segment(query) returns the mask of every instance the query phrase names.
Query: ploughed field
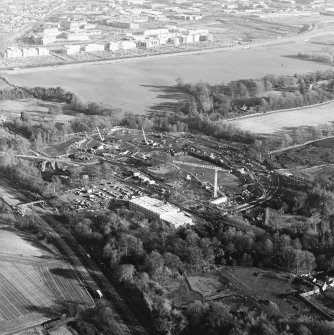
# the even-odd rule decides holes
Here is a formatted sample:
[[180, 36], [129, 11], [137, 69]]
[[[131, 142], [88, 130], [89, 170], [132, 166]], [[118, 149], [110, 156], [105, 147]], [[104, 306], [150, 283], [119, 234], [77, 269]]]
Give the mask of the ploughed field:
[[92, 299], [83, 286], [77, 276], [75, 271], [69, 264], [62, 260], [58, 260], [48, 249], [38, 244], [33, 237], [23, 234], [4, 230], [0, 230], [0, 334], [5, 334], [23, 329], [26, 327], [35, 326], [53, 317], [59, 315], [62, 307], [65, 302], [74, 302], [82, 304], [93, 304]]
[[323, 105], [295, 110], [270, 113], [251, 116], [229, 121], [232, 124], [242, 129], [258, 134], [266, 134], [268, 135], [290, 130], [293, 128], [308, 126], [320, 126], [334, 121], [334, 101], [333, 103], [323, 104]]
[[150, 111], [159, 110], [185, 97], [171, 88], [175, 83], [175, 79], [181, 77], [186, 82], [194, 83], [201, 80], [214, 84], [244, 78], [260, 78], [267, 74], [290, 75], [328, 69], [332, 67], [326, 64], [306, 61], [286, 56], [294, 56], [297, 52], [318, 50], [318, 46], [301, 42], [262, 47], [256, 47], [245, 50], [241, 49], [228, 48], [224, 51], [202, 54], [187, 54], [180, 56], [171, 56], [156, 58], [146, 57], [142, 59], [105, 64], [93, 65], [83, 65], [65, 68], [29, 69], [6, 74], [9, 80], [17, 85], [30, 87], [35, 86], [54, 87], [59, 86], [76, 93], [88, 101], [103, 102], [136, 114], [143, 114]]

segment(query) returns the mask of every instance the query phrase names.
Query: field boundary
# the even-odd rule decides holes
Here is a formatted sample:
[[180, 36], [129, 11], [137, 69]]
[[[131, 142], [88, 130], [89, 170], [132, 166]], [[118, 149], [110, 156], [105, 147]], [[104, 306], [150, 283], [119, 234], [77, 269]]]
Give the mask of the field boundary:
[[269, 152], [270, 155], [273, 154], [282, 152], [298, 148], [314, 143], [320, 142], [326, 140], [334, 138], [334, 135], [326, 137], [323, 138], [310, 141], [304, 142], [306, 143], [298, 144], [294, 145], [279, 149], [275, 150]]

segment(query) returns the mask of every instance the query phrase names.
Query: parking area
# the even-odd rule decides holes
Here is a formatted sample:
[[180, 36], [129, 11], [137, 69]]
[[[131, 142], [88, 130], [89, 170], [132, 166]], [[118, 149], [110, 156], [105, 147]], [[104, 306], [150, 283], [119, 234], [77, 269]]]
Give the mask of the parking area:
[[72, 210], [80, 210], [99, 207], [104, 206], [111, 200], [127, 200], [142, 196], [143, 192], [130, 185], [126, 185], [122, 183], [118, 183], [113, 181], [100, 183], [96, 185], [92, 185], [89, 187], [78, 188], [72, 191], [68, 196], [71, 204], [69, 207]]

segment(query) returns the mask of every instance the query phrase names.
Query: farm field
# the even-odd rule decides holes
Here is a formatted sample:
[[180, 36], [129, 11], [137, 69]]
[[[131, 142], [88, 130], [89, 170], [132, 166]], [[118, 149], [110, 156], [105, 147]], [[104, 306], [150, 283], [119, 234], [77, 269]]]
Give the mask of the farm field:
[[307, 126], [319, 126], [334, 122], [334, 115], [333, 113], [334, 103], [330, 103], [319, 106], [297, 110], [285, 111], [274, 113], [263, 114], [256, 116], [252, 116], [229, 121], [232, 124], [242, 129], [258, 134], [270, 135], [284, 131], [288, 131], [292, 128]]
[[186, 54], [178, 56], [139, 59], [106, 64], [92, 65], [82, 65], [74, 67], [24, 70], [6, 74], [9, 80], [19, 86], [24, 86], [28, 87], [35, 86], [53, 87], [60, 86], [79, 95], [89, 101], [102, 102], [115, 106], [136, 114], [142, 114], [162, 108], [177, 101], [184, 99], [184, 95], [173, 88], [176, 78], [181, 77], [186, 82], [197, 82], [201, 80], [214, 84], [244, 78], [259, 78], [267, 74], [290, 75], [328, 69], [332, 67], [325, 64], [300, 60], [292, 57], [297, 52], [316, 50], [320, 47], [303, 42], [295, 43], [291, 43], [272, 46], [258, 46], [247, 50], [230, 48], [223, 51], [199, 54]]
[[[21, 112], [26, 112], [30, 115], [33, 120], [38, 122], [42, 119], [46, 121], [52, 121], [65, 122], [71, 120], [74, 116], [65, 114], [66, 112], [66, 104], [61, 104], [50, 102], [45, 102], [37, 99], [29, 98], [30, 99], [10, 100], [6, 100], [0, 101], [0, 116], [3, 116], [9, 119], [19, 117], [21, 114]], [[48, 113], [49, 108], [53, 105], [62, 105], [64, 112], [64, 114], [52, 115]], [[1, 80], [0, 83], [1, 86]]]
[[60, 311], [63, 304], [70, 301], [85, 304], [92, 304], [92, 299], [80, 282], [74, 269], [63, 260], [58, 260], [56, 256], [37, 242], [34, 238], [22, 233], [12, 231], [0, 230], [0, 334], [6, 334], [21, 329], [39, 324], [57, 315]]

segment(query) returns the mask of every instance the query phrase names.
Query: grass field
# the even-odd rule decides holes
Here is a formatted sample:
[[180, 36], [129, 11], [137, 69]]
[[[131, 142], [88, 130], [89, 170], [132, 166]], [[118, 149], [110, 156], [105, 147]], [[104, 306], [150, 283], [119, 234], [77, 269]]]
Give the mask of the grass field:
[[137, 114], [141, 114], [163, 108], [165, 104], [169, 104], [184, 98], [182, 94], [172, 89], [170, 85], [175, 85], [175, 79], [181, 77], [187, 82], [196, 82], [200, 80], [214, 84], [244, 78], [259, 78], [267, 74], [288, 75], [328, 69], [332, 67], [325, 64], [305, 61], [285, 56], [294, 55], [298, 52], [317, 50], [318, 46], [305, 43], [290, 43], [281, 45], [251, 48], [247, 50], [229, 48], [224, 51], [205, 54], [187, 55], [158, 58], [149, 58], [117, 63], [85, 66], [79, 66], [74, 68], [42, 69], [35, 72], [26, 72], [7, 74], [8, 79], [15, 84], [23, 86], [60, 86], [76, 93], [87, 100], [107, 103]]
[[263, 114], [256, 116], [237, 119], [229, 122], [242, 129], [250, 131], [257, 134], [274, 134], [283, 131], [288, 131], [292, 128], [307, 126], [320, 126], [334, 121], [334, 115], [333, 113], [334, 103], [319, 106], [297, 110], [274, 113]]
[[36, 325], [58, 315], [64, 303], [69, 301], [85, 304], [92, 304], [93, 302], [90, 296], [82, 285], [78, 278], [76, 273], [69, 264], [64, 261], [56, 259], [54, 254], [50, 253], [48, 249], [39, 244], [34, 238], [26, 234], [0, 230], [0, 334], [6, 334], [15, 330], [19, 327], [24, 328], [24, 326]]
[[235, 267], [221, 270], [222, 274], [234, 284], [243, 293], [249, 295], [258, 300], [269, 300], [277, 304], [282, 313], [288, 315], [291, 313], [291, 315], [295, 314], [296, 312], [291, 304], [278, 297], [278, 295], [288, 293], [294, 290], [288, 273], [268, 271], [256, 268]]
[[13, 100], [8, 100], [0, 101], [0, 116], [4, 116], [10, 119], [21, 116], [21, 112], [27, 112], [31, 116], [32, 120], [37, 121], [44, 121], [65, 122], [71, 120], [73, 117], [73, 115], [67, 115], [66, 105], [62, 104], [64, 110], [64, 114], [52, 115], [48, 114], [49, 107], [52, 105], [57, 105], [57, 103], [51, 102], [46, 102], [36, 99], [31, 98], [27, 99]]
[[[239, 181], [237, 177], [227, 171], [218, 171], [218, 184], [222, 192], [238, 193], [240, 191], [239, 186]], [[205, 168], [190, 166], [182, 164], [175, 164], [184, 170], [195, 175], [200, 181], [205, 182], [210, 182], [213, 186], [214, 180], [214, 170]], [[213, 165], [191, 156], [187, 156], [179, 158], [173, 159], [176, 160], [203, 165], [213, 166]]]

